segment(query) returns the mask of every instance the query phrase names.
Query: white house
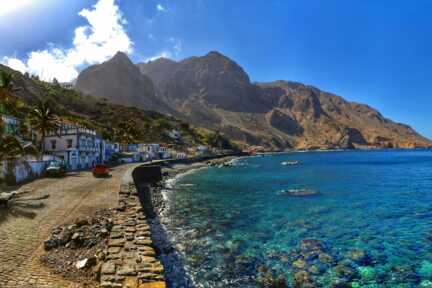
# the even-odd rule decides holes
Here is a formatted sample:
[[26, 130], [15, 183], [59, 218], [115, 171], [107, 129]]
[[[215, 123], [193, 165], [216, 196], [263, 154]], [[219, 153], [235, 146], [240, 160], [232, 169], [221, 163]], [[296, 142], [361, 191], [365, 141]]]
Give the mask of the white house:
[[64, 160], [68, 169], [73, 170], [93, 167], [95, 165], [103, 162], [105, 153], [105, 146], [101, 137], [93, 130], [92, 130], [72, 124], [63, 123], [58, 130], [47, 135], [44, 141], [45, 151], [57, 156]]
[[202, 156], [210, 154], [210, 151], [208, 147], [203, 145], [201, 145], [196, 147], [196, 154], [200, 156]]
[[171, 153], [168, 148], [164, 146], [160, 146], [159, 153], [159, 158], [162, 159], [167, 159], [171, 158]]
[[116, 154], [120, 152], [120, 145], [119, 143], [115, 143], [108, 141], [104, 141], [105, 150], [104, 157], [103, 161], [110, 161], [114, 154]]
[[176, 159], [185, 159], [187, 158], [187, 154], [183, 152], [178, 152], [176, 155]]
[[138, 152], [143, 153], [145, 153], [150, 156], [151, 159], [157, 159], [159, 158], [160, 146], [159, 144], [146, 144], [140, 143], [142, 144], [138, 144]]

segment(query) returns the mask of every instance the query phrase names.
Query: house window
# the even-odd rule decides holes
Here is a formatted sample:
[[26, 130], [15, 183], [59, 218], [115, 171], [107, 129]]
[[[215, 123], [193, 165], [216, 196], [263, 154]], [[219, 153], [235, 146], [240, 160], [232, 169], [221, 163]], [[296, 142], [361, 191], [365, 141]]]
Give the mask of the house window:
[[51, 149], [54, 150], [56, 149], [56, 140], [51, 140]]
[[67, 148], [72, 148], [73, 143], [73, 139], [67, 139]]

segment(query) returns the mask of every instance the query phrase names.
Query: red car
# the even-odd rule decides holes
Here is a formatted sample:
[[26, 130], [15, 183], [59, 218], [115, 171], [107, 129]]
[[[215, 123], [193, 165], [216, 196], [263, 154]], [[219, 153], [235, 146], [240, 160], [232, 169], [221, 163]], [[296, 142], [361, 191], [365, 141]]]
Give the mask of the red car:
[[93, 176], [96, 177], [109, 177], [110, 175], [109, 173], [110, 169], [105, 165], [96, 165], [92, 170]]

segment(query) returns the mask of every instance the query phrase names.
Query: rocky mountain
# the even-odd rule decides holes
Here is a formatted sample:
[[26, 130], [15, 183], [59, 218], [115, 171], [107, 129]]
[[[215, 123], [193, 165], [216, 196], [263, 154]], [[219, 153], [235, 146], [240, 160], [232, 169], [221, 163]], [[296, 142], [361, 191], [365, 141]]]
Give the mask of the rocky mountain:
[[148, 110], [156, 110], [168, 113], [170, 112], [169, 108], [155, 96], [155, 89], [153, 83], [148, 77], [141, 73], [138, 67], [133, 64], [126, 54], [119, 52], [112, 58], [108, 61], [98, 65], [91, 66], [81, 72], [78, 77], [75, 85], [76, 89], [83, 93], [83, 94], [105, 99], [113, 103], [120, 104], [128, 106], [137, 107]]
[[[236, 62], [217, 52], [211, 52], [204, 56], [188, 58], [178, 62], [162, 58], [146, 63], [136, 64], [141, 73], [151, 79], [154, 84], [156, 97], [143, 95], [151, 100], [153, 105], [133, 103], [139, 107], [148, 107], [163, 112], [171, 110], [173, 114], [193, 124], [212, 130], [217, 130], [238, 141], [252, 145], [260, 145], [274, 149], [296, 148], [301, 149], [316, 149], [378, 147], [417, 147], [432, 146], [431, 142], [417, 133], [408, 126], [391, 121], [369, 106], [347, 101], [336, 95], [322, 91], [314, 87], [288, 81], [277, 81], [270, 83], [252, 83], [247, 74]], [[94, 82], [85, 71], [78, 77], [89, 83], [88, 92], [103, 97], [105, 90], [90, 84]], [[111, 82], [106, 84], [115, 89], [121, 89], [120, 82]], [[121, 101], [125, 104], [129, 104], [116, 94], [111, 94], [114, 101]], [[130, 89], [136, 91], [133, 95], [137, 95], [141, 88], [130, 85]], [[99, 80], [112, 79], [107, 76], [100, 76]], [[79, 90], [84, 91], [82, 85], [78, 85]], [[128, 67], [132, 70], [129, 60]], [[108, 74], [113, 72], [102, 71]], [[90, 71], [96, 68], [90, 67]]]
[[140, 63], [136, 64], [140, 70], [144, 75], [151, 75], [151, 79], [154, 85], [157, 87], [156, 92], [157, 92], [166, 85], [166, 80], [170, 78], [171, 74], [177, 69], [178, 63], [172, 60], [163, 57], [155, 60], [154, 61], [150, 61], [146, 63]]

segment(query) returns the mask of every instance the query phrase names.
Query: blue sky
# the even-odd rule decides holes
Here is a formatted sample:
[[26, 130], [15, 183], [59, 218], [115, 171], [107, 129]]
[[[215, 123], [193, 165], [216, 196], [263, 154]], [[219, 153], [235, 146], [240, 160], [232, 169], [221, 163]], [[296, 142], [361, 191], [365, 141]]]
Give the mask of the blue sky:
[[[16, 59], [22, 62], [21, 68], [50, 77], [52, 71], [66, 79], [87, 65], [101, 62], [118, 48], [127, 51], [135, 63], [162, 55], [176, 59], [197, 55], [203, 55], [212, 50], [217, 50], [232, 58], [246, 70], [253, 81], [270, 81], [280, 79], [299, 81], [342, 96], [349, 100], [368, 104], [393, 120], [409, 124], [425, 136], [432, 138], [432, 99], [429, 86], [432, 81], [432, 16], [432, 1], [424, 0], [409, 1], [343, 0], [274, 1], [256, 0], [241, 1], [211, 0], [158, 1], [148, 0], [101, 0], [106, 6], [118, 6], [117, 14], [94, 13], [96, 24], [104, 19], [114, 25], [118, 22], [115, 31], [100, 41], [106, 44], [92, 43], [89, 19], [78, 14], [83, 8], [93, 12], [96, 0], [65, 1], [47, 0], [14, 0], [25, 3], [13, 11], [5, 12], [0, 11], [0, 60]], [[73, 44], [77, 27], [87, 27], [85, 37], [78, 49]], [[75, 52], [89, 55], [78, 59], [71, 57]], [[31, 51], [47, 52], [28, 56]]]

